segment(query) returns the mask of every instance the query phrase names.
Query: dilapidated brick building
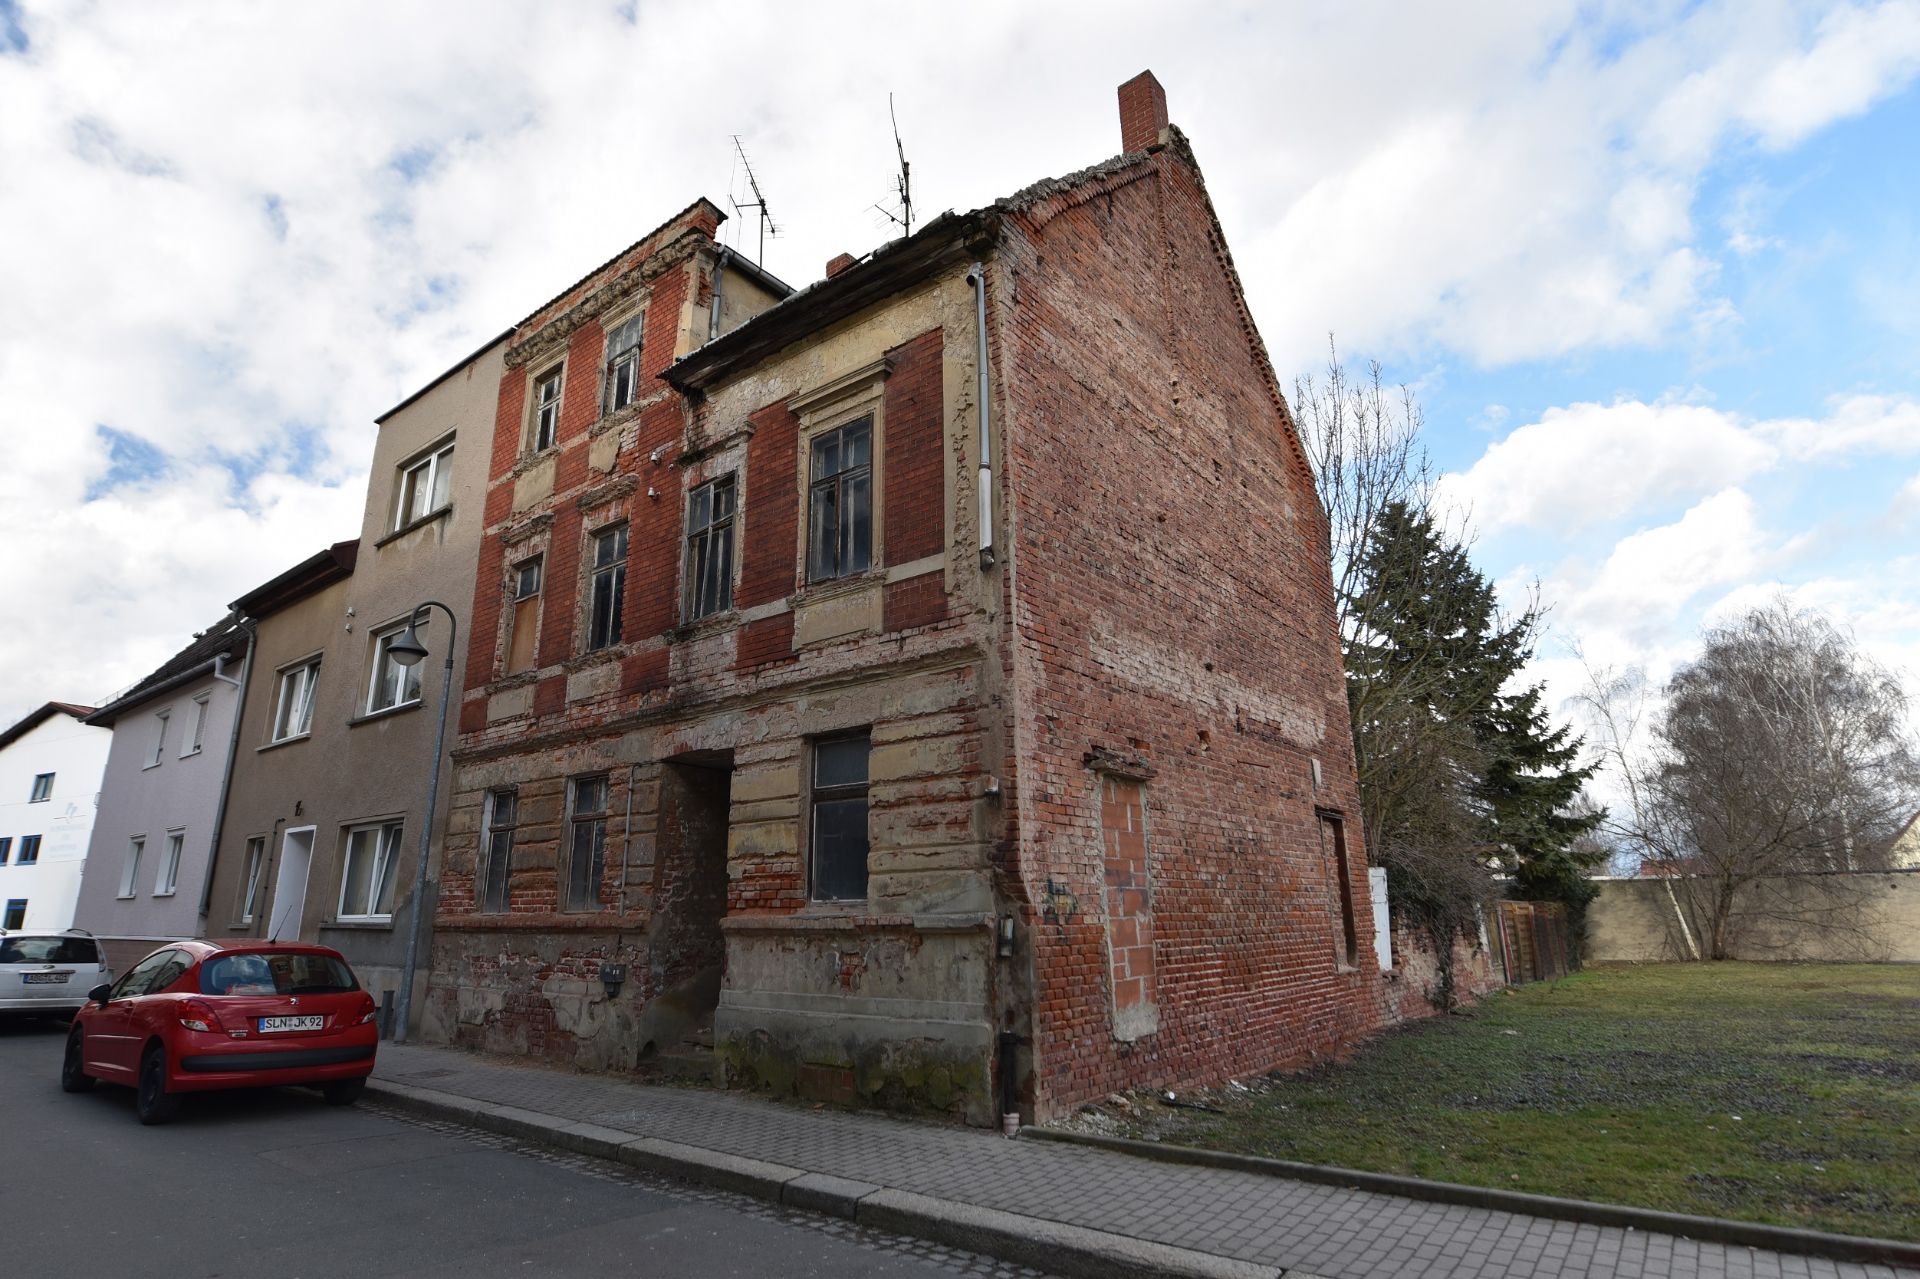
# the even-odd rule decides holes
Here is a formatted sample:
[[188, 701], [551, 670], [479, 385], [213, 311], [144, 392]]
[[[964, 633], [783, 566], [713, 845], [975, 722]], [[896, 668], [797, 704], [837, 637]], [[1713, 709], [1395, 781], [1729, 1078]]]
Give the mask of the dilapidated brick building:
[[727, 1082], [872, 1104], [934, 1107], [983, 1123], [1009, 1108], [1044, 1117], [1120, 1087], [1190, 1082], [1312, 1059], [1379, 1026], [1383, 1017], [1322, 511], [1194, 158], [1151, 74], [1121, 87], [1122, 155], [966, 214], [948, 214], [795, 294], [714, 243], [721, 213], [701, 200], [520, 324], [505, 351], [429, 997], [430, 1038], [616, 1070], [711, 1050]]

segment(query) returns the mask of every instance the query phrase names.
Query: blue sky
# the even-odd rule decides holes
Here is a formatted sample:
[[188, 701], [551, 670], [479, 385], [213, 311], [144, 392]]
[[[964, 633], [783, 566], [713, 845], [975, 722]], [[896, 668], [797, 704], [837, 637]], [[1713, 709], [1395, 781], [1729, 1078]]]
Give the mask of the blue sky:
[[[34, 178], [0, 184], [0, 391], [16, 464], [0, 474], [0, 536], [31, 553], [0, 560], [0, 588], [25, 605], [0, 632], [1, 721], [46, 699], [97, 700], [153, 668], [240, 593], [359, 526], [375, 416], [696, 196], [745, 198], [732, 138], [742, 137], [782, 227], [766, 265], [798, 285], [883, 241], [894, 164], [886, 94], [893, 92], [923, 214], [980, 204], [1118, 149], [1114, 86], [1150, 65], [1201, 160], [1257, 319], [1283, 381], [1319, 367], [1330, 330], [1353, 363], [1375, 358], [1421, 397], [1446, 499], [1472, 513], [1478, 561], [1516, 603], [1537, 580], [1553, 624], [1535, 670], [1563, 700], [1588, 660], [1664, 673], [1692, 652], [1701, 626], [1779, 593], [1832, 613], [1920, 690], [1920, 0], [1495, 1], [1463, 7], [1374, 2], [932, 6], [731, 4], [718, 53], [713, 6], [695, 1], [273, 6], [208, 0], [186, 12], [65, 0], [0, 0], [0, 171]], [[723, 230], [750, 245], [750, 218]]]

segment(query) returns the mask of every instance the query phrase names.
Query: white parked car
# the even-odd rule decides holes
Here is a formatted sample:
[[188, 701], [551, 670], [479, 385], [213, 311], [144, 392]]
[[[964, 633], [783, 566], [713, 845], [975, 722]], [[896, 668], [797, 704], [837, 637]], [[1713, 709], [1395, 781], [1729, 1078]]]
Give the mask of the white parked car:
[[87, 1001], [87, 992], [99, 984], [113, 979], [95, 937], [79, 929], [62, 933], [0, 932], [0, 1015], [44, 1015], [69, 1020]]

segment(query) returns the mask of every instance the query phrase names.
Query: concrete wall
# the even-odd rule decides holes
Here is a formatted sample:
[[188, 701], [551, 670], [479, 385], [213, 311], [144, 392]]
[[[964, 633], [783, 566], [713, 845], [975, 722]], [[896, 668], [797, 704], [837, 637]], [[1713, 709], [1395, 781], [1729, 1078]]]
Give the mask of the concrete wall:
[[[75, 922], [106, 940], [117, 970], [164, 942], [200, 935], [199, 905], [211, 866], [212, 839], [239, 696], [240, 660], [224, 664], [225, 681], [210, 674], [119, 711], [111, 730], [111, 744]], [[175, 892], [163, 895], [156, 889], [170, 831], [185, 833]], [[137, 879], [129, 896], [120, 895], [133, 839], [144, 841]], [[167, 746], [157, 763], [151, 763], [157, 713], [168, 712]], [[193, 707], [204, 697], [207, 711], [198, 751], [191, 750]]]
[[[112, 735], [107, 729], [89, 726], [62, 712], [56, 712], [0, 751], [0, 837], [12, 839], [5, 865], [0, 867], [0, 907], [17, 899], [26, 901], [24, 926], [36, 930], [63, 930], [72, 926]], [[49, 800], [29, 801], [36, 774], [55, 774]], [[36, 864], [18, 864], [23, 838], [37, 835], [42, 840]]]
[[[500, 343], [463, 364], [382, 420], [373, 460], [353, 576], [264, 618], [218, 862], [208, 926], [209, 936], [263, 935], [282, 910], [271, 898], [288, 830], [315, 826], [314, 849], [298, 936], [341, 949], [377, 997], [398, 987], [413, 904], [418, 842], [442, 698], [443, 660], [451, 650], [455, 661], [451, 695], [457, 706], [466, 629], [473, 593], [501, 362]], [[404, 823], [392, 915], [378, 922], [339, 922], [342, 871], [350, 827], [388, 821]], [[405, 619], [415, 605], [430, 598], [446, 604], [459, 621], [461, 636], [451, 637], [446, 612], [431, 610], [419, 634], [430, 651], [420, 665], [421, 698], [384, 711], [369, 711], [374, 632]], [[317, 651], [324, 656], [310, 738], [269, 746], [278, 667]], [[402, 467], [450, 439], [454, 442], [450, 505], [395, 530], [396, 491]], [[239, 920], [248, 839], [268, 838], [267, 906], [247, 925]], [[434, 833], [436, 851], [450, 811], [453, 767], [442, 758]], [[428, 956], [423, 952], [415, 992], [416, 1024]], [[446, 744], [452, 748], [457, 710], [448, 707]]]
[[[1734, 958], [1750, 960], [1814, 960], [1920, 962], [1920, 870], [1877, 873], [1829, 874], [1769, 878], [1743, 888], [1735, 898]], [[1652, 962], [1690, 958], [1688, 940], [1691, 925], [1683, 926], [1690, 885], [1685, 879], [1601, 879], [1600, 894], [1588, 911], [1588, 962]]]

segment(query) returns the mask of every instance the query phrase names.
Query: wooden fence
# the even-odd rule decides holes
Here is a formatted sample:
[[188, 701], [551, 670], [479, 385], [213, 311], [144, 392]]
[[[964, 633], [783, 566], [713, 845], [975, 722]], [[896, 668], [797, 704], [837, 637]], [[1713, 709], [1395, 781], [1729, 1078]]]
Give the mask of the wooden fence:
[[1508, 901], [1496, 902], [1493, 921], [1497, 938], [1495, 950], [1508, 985], [1567, 976], [1573, 969], [1565, 906], [1556, 902]]

